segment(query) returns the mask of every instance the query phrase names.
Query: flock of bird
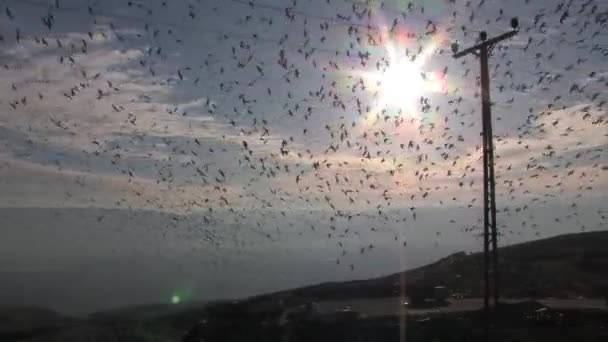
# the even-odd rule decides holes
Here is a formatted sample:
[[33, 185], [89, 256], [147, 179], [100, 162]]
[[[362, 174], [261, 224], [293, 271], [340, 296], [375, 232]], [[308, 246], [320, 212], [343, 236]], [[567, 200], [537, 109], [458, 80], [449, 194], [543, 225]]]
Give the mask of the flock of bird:
[[[474, 57], [452, 60], [449, 41], [474, 44], [481, 29], [493, 34], [508, 30], [511, 16], [518, 16], [522, 27], [517, 37], [494, 48], [490, 62], [495, 129], [498, 214], [501, 234], [541, 234], [551, 228], [538, 226], [535, 208], [558, 204], [566, 207], [550, 219], [578, 229], [605, 229], [606, 209], [579, 215], [579, 206], [607, 199], [607, 117], [608, 4], [598, 0], [532, 1], [449, 0], [398, 2], [385, 1], [297, 0], [227, 0], [75, 1], [11, 0], [2, 2], [3, 17], [0, 22], [0, 126], [24, 134], [23, 149], [3, 136], [3, 148], [15, 157], [40, 163], [40, 151], [58, 156], [52, 161], [59, 170], [80, 172], [73, 187], [83, 189], [99, 172], [126, 180], [115, 201], [115, 206], [173, 211], [176, 225], [188, 215], [200, 214], [195, 230], [202, 231], [204, 241], [219, 248], [230, 240], [242, 247], [255, 236], [275, 242], [293, 231], [298, 239], [321, 238], [336, 244], [338, 265], [355, 269], [355, 264], [341, 261], [348, 253], [373, 253], [374, 245], [364, 237], [384, 233], [395, 243], [406, 246], [405, 226], [417, 228], [422, 208], [434, 208], [439, 216], [444, 208], [470, 208], [470, 221], [446, 217], [444, 227], [429, 227], [439, 240], [443, 230], [457, 229], [468, 234], [480, 233], [481, 173], [478, 61]], [[381, 94], [358, 74], [359, 70], [383, 73], [391, 66], [383, 46], [400, 38], [405, 57], [413, 61], [431, 44], [435, 44], [424, 79], [435, 69], [445, 83], [440, 93], [418, 95], [415, 114], [396, 108], [373, 109]], [[104, 47], [121, 63], [104, 61]], [[61, 150], [81, 163], [61, 158]], [[66, 204], [74, 190], [66, 186]], [[42, 71], [35, 61], [49, 62]], [[233, 231], [220, 224], [230, 220]], [[99, 195], [90, 190], [91, 203]]]

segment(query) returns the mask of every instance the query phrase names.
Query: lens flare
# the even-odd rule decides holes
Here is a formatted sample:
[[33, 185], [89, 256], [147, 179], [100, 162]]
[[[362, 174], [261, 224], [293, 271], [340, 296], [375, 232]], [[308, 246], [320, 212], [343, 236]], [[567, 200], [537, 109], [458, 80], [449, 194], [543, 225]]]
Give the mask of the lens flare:
[[390, 66], [380, 77], [381, 87], [381, 92], [385, 106], [407, 110], [408, 112], [415, 110], [415, 102], [424, 86], [424, 81], [420, 72], [416, 65], [406, 60], [401, 60]]
[[421, 114], [421, 99], [429, 93], [443, 91], [445, 87], [445, 79], [432, 72], [426, 70], [426, 64], [435, 51], [441, 40], [440, 35], [432, 39], [422, 48], [417, 51], [409, 51], [410, 43], [412, 34], [405, 30], [388, 30], [385, 26], [381, 31], [385, 57], [375, 65], [375, 70], [354, 70], [353, 75], [361, 78], [365, 84], [365, 88], [373, 97], [373, 108], [367, 113], [365, 120], [369, 125], [386, 116], [394, 116], [419, 119]]

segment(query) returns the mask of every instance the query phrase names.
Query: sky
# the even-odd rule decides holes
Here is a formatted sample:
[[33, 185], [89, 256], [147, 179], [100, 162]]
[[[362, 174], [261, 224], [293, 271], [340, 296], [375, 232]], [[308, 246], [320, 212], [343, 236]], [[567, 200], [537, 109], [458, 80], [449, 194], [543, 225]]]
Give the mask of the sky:
[[608, 177], [607, 105], [608, 5], [600, 1], [480, 1], [210, 0], [136, 1], [114, 0], [5, 0], [0, 3], [0, 274], [11, 281], [0, 284], [0, 304], [38, 304], [69, 312], [84, 312], [134, 304], [169, 301], [176, 293], [188, 301], [238, 297], [320, 282], [373, 277], [421, 265], [460, 250], [479, 251], [483, 219], [479, 63], [473, 54], [456, 60], [451, 57], [451, 44], [457, 40], [462, 48], [478, 43], [481, 29], [492, 36], [511, 31], [510, 18], [519, 17], [518, 35], [492, 48], [490, 60], [491, 95], [495, 145], [497, 217], [501, 245], [567, 233], [606, 229]]

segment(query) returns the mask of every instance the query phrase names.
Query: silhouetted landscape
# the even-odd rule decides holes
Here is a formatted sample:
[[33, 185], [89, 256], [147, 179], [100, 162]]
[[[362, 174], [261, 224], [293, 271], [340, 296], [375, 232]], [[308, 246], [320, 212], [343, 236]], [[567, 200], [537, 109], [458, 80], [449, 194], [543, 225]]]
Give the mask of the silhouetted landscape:
[[[570, 234], [500, 248], [501, 282], [503, 296], [509, 298], [526, 298], [530, 297], [543, 298], [553, 297], [560, 298], [600, 298], [606, 295], [608, 287], [608, 239], [608, 232], [597, 232]], [[398, 295], [401, 287], [400, 280], [402, 276], [408, 284], [417, 283], [447, 286], [451, 295], [460, 298], [483, 298], [482, 267], [482, 253], [467, 254], [462, 252], [441, 259], [435, 263], [401, 273], [374, 279], [324, 284], [272, 294], [271, 297], [290, 299], [305, 298], [321, 300], [360, 297], [384, 297]]]
[[[308, 340], [348, 341], [357, 336], [366, 336], [371, 341], [384, 336], [388, 340], [399, 340], [399, 318], [398, 303], [400, 278], [410, 283], [420, 283], [446, 286], [450, 293], [448, 302], [436, 306], [432, 305], [421, 311], [405, 306], [407, 318], [406, 331], [409, 341], [426, 341], [431, 331], [442, 331], [452, 337], [462, 335], [462, 341], [480, 332], [483, 314], [479, 307], [466, 308], [456, 312], [442, 312], [442, 308], [448, 307], [465, 298], [478, 298], [482, 296], [481, 283], [480, 254], [457, 253], [431, 264], [404, 272], [374, 279], [323, 284], [273, 293], [235, 301], [146, 305], [95, 313], [84, 317], [68, 317], [52, 311], [34, 307], [4, 308], [0, 311], [0, 339], [12, 341], [81, 341], [86, 339], [98, 341], [152, 341], [179, 340], [183, 337], [185, 341], [273, 341], [289, 335], [292, 341]], [[605, 247], [608, 243], [608, 231], [564, 235], [500, 248], [501, 261], [508, 272], [502, 274], [504, 299], [508, 302], [495, 310], [502, 323], [516, 335], [530, 328], [531, 341], [559, 340], [562, 331], [568, 332], [570, 338], [577, 336], [587, 341], [599, 341], [608, 335], [608, 307], [605, 302], [608, 283], [608, 251]], [[346, 303], [361, 298], [371, 301], [397, 296], [397, 301], [389, 305], [387, 315], [370, 315], [343, 307], [319, 310], [311, 306], [333, 301]], [[557, 299], [571, 299], [566, 305], [543, 305], [543, 300], [550, 302]], [[582, 297], [593, 301], [583, 302]]]

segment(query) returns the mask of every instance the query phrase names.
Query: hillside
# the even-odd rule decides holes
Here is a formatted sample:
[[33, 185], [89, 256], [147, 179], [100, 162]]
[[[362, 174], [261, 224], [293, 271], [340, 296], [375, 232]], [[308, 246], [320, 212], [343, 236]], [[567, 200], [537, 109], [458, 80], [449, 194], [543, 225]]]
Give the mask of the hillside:
[[193, 303], [177, 305], [161, 304], [131, 307], [95, 313], [81, 319], [69, 318], [49, 310], [33, 307], [8, 307], [0, 308], [0, 341], [22, 341], [35, 342], [58, 341], [66, 342], [97, 341], [178, 341], [185, 331], [192, 327], [204, 316], [206, 303]]
[[[563, 235], [499, 248], [501, 294], [505, 297], [553, 297], [560, 298], [591, 297], [603, 297], [608, 286], [608, 240], [608, 231], [600, 231]], [[405, 284], [426, 284], [447, 286], [452, 296], [459, 297], [481, 297], [483, 293], [482, 271], [483, 263], [483, 253], [468, 254], [461, 252], [449, 256], [431, 264], [407, 271], [373, 279], [359, 280], [337, 283], [327, 283], [285, 291], [256, 298], [265, 299], [276, 297], [284, 300], [313, 298], [318, 299], [342, 299], [360, 297], [388, 297], [397, 295], [401, 286], [401, 278]]]
[[32, 336], [39, 335], [44, 335], [56, 332], [79, 323], [79, 320], [64, 316], [51, 310], [35, 307], [0, 307], [0, 340], [10, 340], [13, 338], [25, 339]]
[[[395, 297], [401, 287], [400, 278], [407, 284], [417, 284], [446, 285], [454, 297], [480, 297], [482, 293], [482, 257], [481, 253], [467, 254], [461, 252], [419, 268], [378, 278], [337, 283], [327, 283], [264, 295], [238, 302], [219, 302], [209, 306], [204, 303], [191, 303], [176, 305], [160, 304], [130, 307], [96, 313], [85, 319], [71, 319], [48, 310], [33, 308], [5, 308], [0, 311], [0, 340], [45, 341], [71, 341], [94, 340], [123, 341], [155, 341], [176, 340], [210, 313], [224, 317], [226, 313], [237, 312], [236, 319], [242, 327], [243, 322], [239, 317], [248, 317], [251, 326], [256, 327], [266, 312], [274, 312], [280, 299], [292, 309], [299, 304], [311, 301], [379, 297]], [[608, 231], [564, 235], [500, 248], [502, 287], [503, 297], [544, 297], [573, 298], [579, 296], [601, 298], [608, 282]], [[219, 325], [228, 323], [223, 317]], [[222, 334], [227, 332], [224, 326]]]

